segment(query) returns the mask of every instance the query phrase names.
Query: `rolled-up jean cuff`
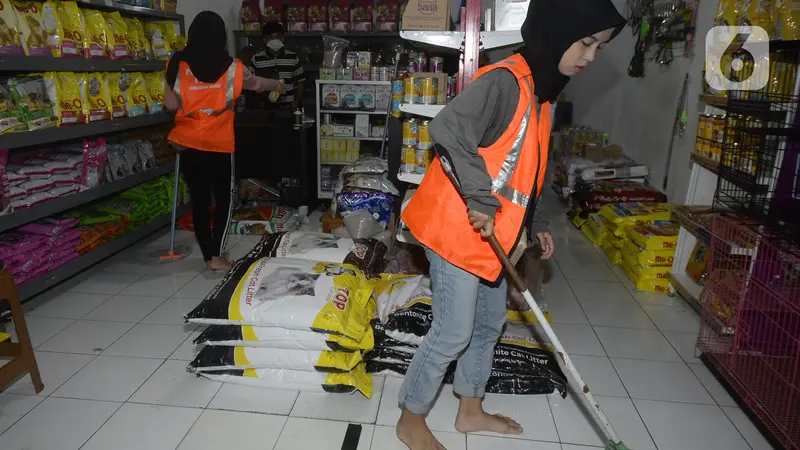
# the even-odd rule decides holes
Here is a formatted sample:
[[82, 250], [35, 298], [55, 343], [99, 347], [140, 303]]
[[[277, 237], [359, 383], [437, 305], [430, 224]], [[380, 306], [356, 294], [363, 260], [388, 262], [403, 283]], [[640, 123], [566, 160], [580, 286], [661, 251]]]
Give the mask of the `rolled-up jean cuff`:
[[477, 387], [469, 385], [454, 385], [453, 390], [456, 395], [460, 398], [485, 398], [485, 387]]
[[421, 415], [427, 415], [432, 409], [433, 405], [420, 405], [414, 402], [407, 400], [405, 400], [399, 405], [401, 409], [405, 409], [409, 411], [414, 414]]

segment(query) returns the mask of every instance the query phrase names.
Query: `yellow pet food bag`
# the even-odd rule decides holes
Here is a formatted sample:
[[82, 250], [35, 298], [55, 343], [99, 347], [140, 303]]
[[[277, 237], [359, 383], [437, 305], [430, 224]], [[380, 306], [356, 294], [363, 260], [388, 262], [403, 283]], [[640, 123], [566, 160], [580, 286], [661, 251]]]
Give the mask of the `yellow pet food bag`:
[[111, 103], [112, 119], [123, 118], [128, 116], [128, 100], [129, 90], [131, 83], [130, 74], [122, 72], [113, 72], [107, 74], [107, 81]]
[[25, 54], [20, 36], [19, 26], [17, 16], [10, 0], [0, 0], [0, 54], [13, 55], [20, 55]]
[[144, 47], [142, 39], [139, 35], [138, 29], [140, 22], [138, 19], [128, 18], [123, 18], [126, 24], [127, 30], [127, 40], [130, 56], [134, 59], [144, 59]]
[[603, 250], [605, 254], [608, 258], [613, 264], [618, 265], [622, 264], [622, 253], [619, 249], [614, 247], [613, 243], [612, 243], [607, 239], [602, 241], [600, 245]]
[[800, 0], [778, 0], [777, 7], [777, 25], [778, 29], [776, 34], [784, 40], [796, 40], [800, 39]]
[[776, 17], [774, 0], [744, 0], [742, 8], [740, 12], [740, 24], [744, 26], [757, 26], [763, 28], [767, 33], [770, 39], [776, 38], [776, 29], [775, 25]]
[[618, 237], [623, 237], [626, 227], [631, 226], [659, 223], [670, 222], [672, 205], [661, 203], [652, 203], [629, 202], [625, 203], [616, 203], [603, 206], [597, 213], [606, 220], [606, 224], [611, 232]]
[[88, 122], [92, 122], [106, 120], [110, 120], [112, 116], [112, 105], [106, 75], [102, 73], [90, 73], [85, 76], [85, 88], [86, 98], [84, 102], [84, 113], [87, 118]]
[[644, 266], [666, 266], [671, 267], [674, 260], [675, 250], [648, 250], [641, 248], [630, 239], [626, 239], [622, 249], [623, 255], [636, 261], [637, 264]]
[[636, 289], [647, 292], [656, 293], [661, 293], [665, 294], [669, 293], [669, 283], [668, 279], [654, 278], [640, 278], [637, 274], [637, 272], [627, 261], [622, 264], [627, 276], [633, 283]]
[[179, 39], [180, 31], [178, 22], [168, 22], [162, 22], [162, 28], [164, 31], [164, 43], [168, 53], [167, 58], [171, 57], [175, 52], [181, 49], [181, 40]]
[[59, 56], [56, 49], [60, 47], [60, 41], [59, 28], [56, 11], [52, 2], [44, 2], [46, 3], [14, 1], [12, 5], [17, 16], [22, 44], [28, 56]]
[[597, 240], [596, 244], [598, 244], [607, 238], [610, 233], [609, 229], [605, 224], [603, 220], [599, 215], [595, 214], [591, 214], [589, 217], [588, 226], [592, 231]]
[[638, 279], [656, 279], [667, 280], [671, 267], [661, 266], [643, 266], [637, 263], [635, 256], [635, 254], [623, 253], [623, 260], [624, 264], [629, 265], [631, 272], [635, 274]]
[[148, 22], [144, 25], [148, 40], [152, 47], [152, 52], [155, 60], [167, 60], [169, 56], [169, 50], [165, 41], [166, 27], [164, 26], [165, 22]]
[[146, 86], [148, 92], [149, 102], [148, 106], [150, 114], [164, 112], [164, 101], [166, 81], [165, 72], [153, 72], [144, 74]]
[[83, 98], [81, 82], [79, 78], [75, 73], [67, 72], [48, 72], [44, 76], [49, 96], [56, 106], [58, 121], [58, 126], [67, 125], [81, 124], [86, 122], [83, 110]]
[[112, 59], [127, 59], [131, 58], [128, 40], [128, 30], [127, 23], [122, 17], [119, 12], [103, 13], [107, 26], [107, 33], [109, 54]]
[[150, 102], [147, 89], [144, 74], [137, 72], [133, 73], [130, 73], [130, 85], [127, 99], [128, 117], [136, 117], [148, 113], [148, 106]]
[[84, 40], [85, 36], [84, 18], [83, 13], [75, 1], [62, 1], [57, 4], [58, 15], [63, 33], [61, 39], [61, 57], [76, 57], [85, 58]]
[[673, 222], [668, 224], [652, 224], [628, 227], [627, 230], [627, 235], [635, 244], [644, 249], [649, 250], [673, 250], [677, 247], [678, 235], [680, 228], [679, 224]]
[[84, 46], [87, 58], [109, 58], [108, 43], [109, 43], [107, 22], [101, 12], [94, 10], [85, 9], [84, 12], [84, 21], [85, 29]]

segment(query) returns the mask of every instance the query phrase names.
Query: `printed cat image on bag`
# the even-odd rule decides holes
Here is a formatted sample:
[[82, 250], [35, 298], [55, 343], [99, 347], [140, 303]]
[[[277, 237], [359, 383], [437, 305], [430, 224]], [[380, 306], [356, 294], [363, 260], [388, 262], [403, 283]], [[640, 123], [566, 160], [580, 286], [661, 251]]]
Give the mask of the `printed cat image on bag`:
[[315, 292], [314, 287], [317, 280], [321, 275], [305, 273], [297, 270], [291, 267], [280, 267], [262, 279], [259, 289], [253, 298], [256, 305], [281, 298], [287, 296], [314, 296]]
[[20, 36], [18, 20], [13, 8], [8, 0], [0, 0], [0, 54], [15, 55], [20, 55], [25, 54]]
[[[45, 3], [14, 1], [12, 5], [17, 15], [20, 28], [22, 44], [28, 56], [59, 56], [53, 54], [52, 48], [57, 48], [60, 42], [57, 30], [56, 20], [56, 14], [51, 4]], [[44, 13], [47, 8], [47, 14]]]

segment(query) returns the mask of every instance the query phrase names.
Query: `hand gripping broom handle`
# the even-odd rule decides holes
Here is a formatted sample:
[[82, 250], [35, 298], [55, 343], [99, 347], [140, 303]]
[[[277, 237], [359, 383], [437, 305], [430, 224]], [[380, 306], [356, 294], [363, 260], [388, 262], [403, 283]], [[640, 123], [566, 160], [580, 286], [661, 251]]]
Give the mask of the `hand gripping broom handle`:
[[491, 235], [488, 240], [503, 265], [516, 288], [520, 291], [542, 327], [561, 360], [575, 382], [581, 389], [593, 412], [613, 445], [618, 445], [621, 441], [580, 374], [572, 362], [529, 290], [525, 282], [516, 270], [495, 236]]

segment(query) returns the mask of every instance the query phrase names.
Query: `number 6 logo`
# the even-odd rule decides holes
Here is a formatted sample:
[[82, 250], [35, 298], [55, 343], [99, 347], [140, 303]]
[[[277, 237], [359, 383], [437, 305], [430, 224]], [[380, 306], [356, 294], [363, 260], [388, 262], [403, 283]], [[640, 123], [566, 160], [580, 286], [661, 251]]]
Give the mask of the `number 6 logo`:
[[712, 27], [706, 35], [706, 61], [705, 79], [711, 89], [718, 91], [756, 91], [764, 88], [768, 84], [770, 71], [769, 36], [765, 29], [755, 26], [731, 26], [724, 25]]

